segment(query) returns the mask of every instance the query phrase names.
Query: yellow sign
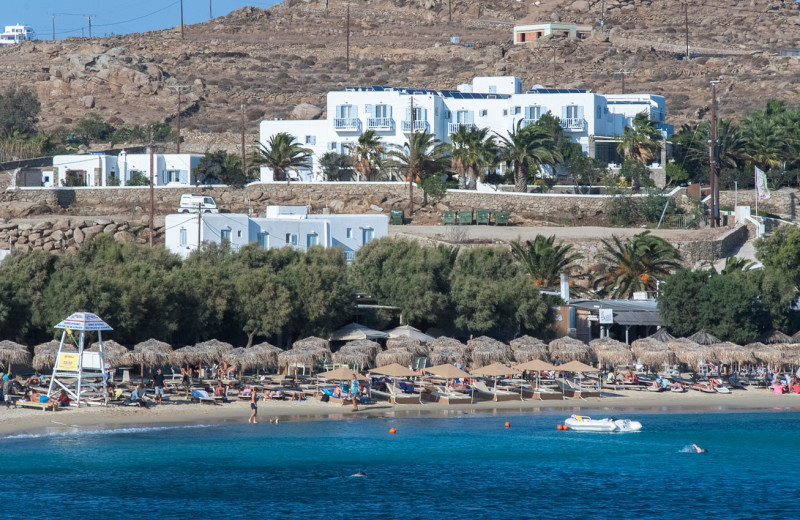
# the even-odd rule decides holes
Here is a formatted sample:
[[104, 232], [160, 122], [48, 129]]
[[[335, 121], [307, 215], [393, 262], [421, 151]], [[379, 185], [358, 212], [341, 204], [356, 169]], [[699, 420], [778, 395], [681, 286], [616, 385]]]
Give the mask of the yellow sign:
[[59, 356], [57, 364], [57, 370], [78, 371], [78, 353], [67, 353], [61, 352]]

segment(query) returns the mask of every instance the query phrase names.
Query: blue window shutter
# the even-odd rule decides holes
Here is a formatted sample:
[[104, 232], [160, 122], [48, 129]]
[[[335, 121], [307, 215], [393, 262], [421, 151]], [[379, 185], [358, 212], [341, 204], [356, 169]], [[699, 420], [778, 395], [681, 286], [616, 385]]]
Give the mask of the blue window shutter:
[[337, 105], [336, 108], [336, 118], [340, 119], [343, 118], [343, 108], [345, 108], [341, 105]]
[[189, 172], [185, 170], [181, 170], [179, 176], [179, 180], [181, 184], [190, 184], [189, 179]]
[[392, 107], [391, 105], [387, 105], [386, 110], [386, 116], [387, 118], [391, 118], [392, 116]]
[[567, 107], [565, 106], [562, 107], [561, 119], [563, 120], [567, 119]]
[[467, 123], [470, 124], [474, 124], [474, 111], [468, 111], [467, 114]]
[[410, 121], [411, 119], [411, 110], [409, 106], [407, 109], [406, 107], [406, 121]]
[[525, 119], [533, 119], [533, 108], [532, 106], [529, 106], [525, 107]]
[[578, 106], [577, 109], [577, 118], [579, 119], [583, 119], [584, 117], [584, 107], [582, 106]]
[[366, 114], [371, 115], [373, 114], [373, 106], [374, 105], [368, 104], [365, 106], [365, 110]]

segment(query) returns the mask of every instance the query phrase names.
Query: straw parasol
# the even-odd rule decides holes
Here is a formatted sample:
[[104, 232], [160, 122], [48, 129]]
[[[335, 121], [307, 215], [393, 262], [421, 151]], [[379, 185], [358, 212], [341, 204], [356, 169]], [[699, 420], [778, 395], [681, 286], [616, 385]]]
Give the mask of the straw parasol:
[[666, 364], [671, 365], [675, 363], [676, 359], [675, 353], [667, 347], [667, 343], [648, 337], [633, 341], [631, 345], [632, 352], [641, 363], [651, 366], [656, 366]]
[[[57, 340], [53, 340], [34, 347], [34, 355], [32, 361], [33, 368], [36, 370], [41, 370], [51, 368], [55, 365], [56, 359], [59, 349], [60, 342]], [[62, 352], [77, 352], [77, 348], [73, 345], [65, 342]]]
[[586, 344], [585, 345], [582, 341], [567, 336], [551, 341], [548, 346], [551, 359], [561, 359], [567, 361], [576, 360], [586, 362], [591, 361], [592, 356]]
[[447, 337], [441, 337], [433, 340], [430, 344], [430, 350], [429, 357], [432, 363], [436, 365], [455, 363], [465, 365], [468, 357], [468, 350], [467, 346], [455, 339]]
[[373, 358], [376, 354], [382, 350], [380, 344], [374, 341], [362, 339], [363, 340], [357, 340], [351, 341], [346, 344], [342, 348], [346, 347], [363, 352]]
[[765, 333], [759, 338], [759, 342], [766, 344], [785, 344], [794, 343], [795, 341], [792, 337], [785, 334], [779, 331], [772, 330]]
[[515, 339], [510, 342], [513, 357], [518, 363], [522, 363], [537, 359], [546, 360], [549, 356], [547, 345], [540, 339], [526, 335]]
[[756, 342], [745, 345], [744, 348], [752, 351], [753, 355], [757, 360], [767, 364], [778, 365], [784, 363], [784, 356], [782, 351], [774, 345], [768, 345], [761, 342]]
[[[113, 340], [106, 340], [102, 342], [103, 348], [103, 360], [109, 364], [113, 368], [130, 364], [134, 362], [131, 356], [131, 352], [128, 348]], [[99, 352], [99, 342], [95, 342], [89, 347], [88, 351], [95, 352]]]
[[213, 339], [196, 344], [195, 347], [199, 352], [204, 352], [209, 363], [222, 360], [227, 352], [233, 350], [233, 346], [231, 344], [214, 339]]
[[451, 364], [441, 364], [436, 366], [425, 368], [424, 371], [438, 377], [440, 377], [448, 380], [458, 378], [469, 378], [470, 374], [458, 368]]
[[755, 362], [752, 350], [742, 346], [729, 342], [721, 342], [711, 346], [714, 357], [719, 361], [726, 363], [750, 363]]
[[495, 377], [510, 376], [523, 372], [516, 367], [517, 366], [510, 367], [502, 363], [496, 363], [498, 362], [472, 370], [470, 374], [486, 377]]
[[792, 335], [793, 342], [800, 342], [800, 331], [799, 331]]
[[614, 339], [606, 337], [607, 338], [600, 338], [590, 341], [589, 348], [594, 354], [598, 362], [602, 364], [609, 363], [613, 365], [629, 365], [632, 361], [632, 353], [630, 348], [626, 344]]
[[371, 374], [376, 374], [391, 377], [415, 377], [419, 375], [416, 372], [406, 367], [396, 363], [391, 363], [391, 364], [380, 366], [370, 371]]
[[358, 380], [366, 381], [366, 377], [354, 371], [348, 367], [339, 367], [339, 368], [329, 371], [324, 372], [317, 374], [317, 378], [330, 379], [349, 380], [355, 375]]
[[583, 373], [584, 372], [595, 372], [598, 370], [594, 367], [576, 360], [574, 360], [556, 367], [557, 370], [563, 371]]
[[238, 347], [223, 353], [222, 360], [236, 367], [240, 374], [245, 370], [255, 367], [260, 365], [260, 361], [257, 355], [251, 349], [247, 349], [242, 347]]
[[134, 362], [143, 366], [146, 365], [150, 367], [164, 365], [168, 362], [173, 348], [167, 343], [152, 338], [134, 345], [133, 351], [129, 355]]
[[711, 350], [708, 348], [704, 348], [695, 342], [685, 338], [678, 338], [667, 343], [667, 347], [675, 353], [677, 361], [691, 365], [696, 365], [701, 362], [708, 360], [711, 356]]
[[374, 361], [375, 354], [371, 354], [363, 349], [358, 345], [347, 344], [332, 355], [333, 361], [341, 364], [361, 366], [361, 367], [368, 366]]
[[669, 333], [666, 328], [660, 328], [657, 332], [647, 337], [659, 342], [666, 343], [675, 339], [677, 339]]
[[412, 338], [404, 337], [399, 337], [397, 338], [391, 338], [387, 339], [386, 344], [388, 349], [400, 348], [404, 348], [420, 356], [427, 356], [429, 350], [427, 345], [422, 344], [420, 341]]
[[708, 333], [703, 329], [692, 335], [686, 338], [700, 345], [709, 345], [721, 343], [723, 341], [718, 338]]
[[10, 372], [13, 364], [25, 364], [30, 362], [31, 356], [27, 346], [8, 340], [2, 340], [0, 343], [0, 367], [4, 367], [8, 364], [8, 371]]
[[201, 349], [194, 345], [190, 345], [172, 351], [169, 357], [170, 362], [180, 365], [200, 365], [209, 362], [208, 352]]
[[784, 362], [789, 364], [796, 365], [800, 365], [800, 344], [795, 343], [791, 344], [785, 344], [781, 345], [781, 351], [783, 355]]
[[375, 359], [375, 364], [380, 366], [392, 364], [395, 364], [408, 367], [414, 362], [415, 353], [406, 348], [396, 347], [378, 353]]
[[278, 354], [283, 351], [283, 350], [267, 342], [263, 342], [252, 346], [248, 349], [257, 358], [260, 365], [275, 367], [278, 367]]
[[499, 362], [506, 363], [511, 361], [513, 357], [510, 346], [487, 336], [479, 336], [481, 337], [469, 340], [466, 347], [471, 351], [471, 357], [474, 364], [481, 366], [491, 363]]
[[294, 342], [291, 349], [303, 349], [311, 347], [316, 347], [330, 352], [330, 345], [329, 341], [315, 336], [311, 336]]

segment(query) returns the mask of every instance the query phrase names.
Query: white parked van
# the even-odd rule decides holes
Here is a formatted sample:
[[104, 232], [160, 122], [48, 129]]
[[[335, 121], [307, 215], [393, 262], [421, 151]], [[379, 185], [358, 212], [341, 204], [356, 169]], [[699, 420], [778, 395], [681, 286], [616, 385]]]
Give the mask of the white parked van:
[[204, 213], [218, 213], [219, 211], [213, 198], [205, 195], [187, 194], [183, 194], [180, 199], [179, 213], [197, 213], [202, 211]]

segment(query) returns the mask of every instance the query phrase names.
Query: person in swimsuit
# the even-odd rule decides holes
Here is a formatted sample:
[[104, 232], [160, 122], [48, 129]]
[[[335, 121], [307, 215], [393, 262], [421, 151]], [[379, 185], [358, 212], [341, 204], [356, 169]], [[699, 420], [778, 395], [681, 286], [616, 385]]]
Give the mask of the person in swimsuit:
[[256, 417], [257, 415], [257, 393], [254, 389], [251, 392], [250, 408], [251, 406], [251, 414], [248, 420], [248, 423], [257, 423]]
[[696, 444], [692, 444], [692, 448], [694, 449], [696, 453], [705, 453], [708, 451], [705, 449], [701, 448], [697, 445]]

